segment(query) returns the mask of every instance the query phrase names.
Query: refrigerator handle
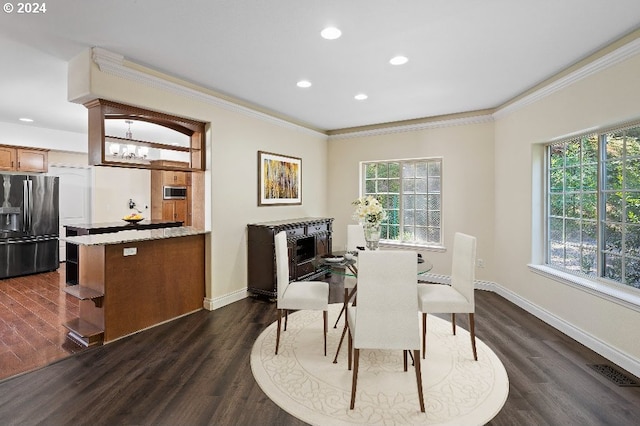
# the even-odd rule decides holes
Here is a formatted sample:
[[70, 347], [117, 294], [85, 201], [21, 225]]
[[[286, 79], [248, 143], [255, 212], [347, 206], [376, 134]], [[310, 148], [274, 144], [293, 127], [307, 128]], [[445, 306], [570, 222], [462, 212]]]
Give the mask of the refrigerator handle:
[[28, 231], [31, 232], [32, 230], [33, 200], [33, 182], [30, 178], [28, 181], [28, 198], [29, 204], [28, 202], [29, 207], [28, 216]]
[[23, 182], [23, 206], [24, 204], [23, 213], [23, 232], [31, 232], [31, 222], [32, 200], [32, 182], [28, 179]]

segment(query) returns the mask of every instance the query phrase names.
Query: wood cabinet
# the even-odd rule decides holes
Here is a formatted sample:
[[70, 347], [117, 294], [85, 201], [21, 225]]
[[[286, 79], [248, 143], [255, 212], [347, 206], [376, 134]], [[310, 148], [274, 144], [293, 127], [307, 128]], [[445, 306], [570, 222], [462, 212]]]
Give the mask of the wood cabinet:
[[44, 173], [48, 171], [48, 152], [45, 150], [7, 146], [0, 146], [0, 171], [7, 171], [30, 172], [40, 172]]
[[[175, 167], [156, 160], [170, 158], [182, 164], [184, 169], [204, 171], [205, 167], [205, 124], [206, 123], [100, 99], [96, 99], [85, 104], [88, 110], [89, 120], [89, 165], [106, 165], [124, 167], [168, 170]], [[146, 131], [152, 126], [154, 131]]]
[[326, 268], [317, 268], [313, 261], [316, 256], [332, 253], [332, 226], [333, 218], [301, 218], [288, 220], [248, 224], [248, 290], [253, 293], [273, 298], [277, 296], [277, 287], [274, 236], [281, 231], [286, 231], [289, 256], [290, 281], [311, 280], [329, 272]]
[[[182, 221], [187, 226], [192, 226], [203, 227], [203, 220], [194, 222], [193, 215], [194, 210], [194, 205], [202, 203], [201, 199], [195, 200], [193, 195], [192, 184], [192, 173], [187, 171], [173, 170], [151, 170], [151, 220], [158, 220]], [[184, 199], [165, 199], [164, 194], [164, 186], [186, 187], [186, 195]], [[170, 161], [162, 160], [153, 163], [160, 167], [173, 167], [178, 168], [185, 167], [187, 163], [182, 163]], [[199, 189], [196, 194], [203, 196]]]
[[187, 199], [183, 200], [163, 200], [162, 205], [162, 216], [161, 220], [167, 220], [180, 221], [184, 223], [188, 226], [190, 225], [190, 221], [188, 217], [188, 210]]
[[99, 245], [79, 245], [80, 270], [79, 275], [79, 285], [65, 287], [64, 291], [79, 299], [79, 317], [63, 325], [69, 330], [68, 336], [77, 343], [87, 346], [109, 342], [201, 309], [205, 293], [205, 234]]

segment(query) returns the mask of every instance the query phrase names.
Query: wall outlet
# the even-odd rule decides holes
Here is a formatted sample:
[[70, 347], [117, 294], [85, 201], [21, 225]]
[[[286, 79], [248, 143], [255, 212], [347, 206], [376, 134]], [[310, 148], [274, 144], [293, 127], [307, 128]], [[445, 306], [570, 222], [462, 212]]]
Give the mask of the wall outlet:
[[477, 267], [480, 268], [484, 268], [484, 260], [479, 258], [478, 260], [477, 258]]
[[137, 253], [137, 248], [135, 247], [131, 248], [124, 248], [123, 251], [123, 256], [129, 256], [136, 255]]

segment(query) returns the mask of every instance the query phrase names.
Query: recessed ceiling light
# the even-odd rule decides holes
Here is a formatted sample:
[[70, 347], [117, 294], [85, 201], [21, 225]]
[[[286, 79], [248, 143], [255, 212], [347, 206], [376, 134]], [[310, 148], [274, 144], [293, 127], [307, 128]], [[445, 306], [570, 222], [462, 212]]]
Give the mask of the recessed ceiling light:
[[321, 31], [321, 36], [326, 39], [329, 40], [333, 40], [338, 38], [341, 36], [341, 32], [338, 28], [332, 27], [327, 27]]
[[392, 58], [391, 58], [389, 62], [393, 65], [402, 65], [407, 63], [408, 62], [408, 58], [404, 56], [396, 56]]
[[29, 123], [34, 121], [33, 119], [22, 117], [24, 118], [19, 118], [19, 121], [25, 122], [29, 122]]
[[297, 82], [297, 86], [301, 88], [307, 88], [312, 86], [312, 83], [307, 80], [302, 80]]
[[355, 95], [354, 99], [355, 98], [357, 100], [365, 100], [369, 97], [366, 94], [362, 93]]

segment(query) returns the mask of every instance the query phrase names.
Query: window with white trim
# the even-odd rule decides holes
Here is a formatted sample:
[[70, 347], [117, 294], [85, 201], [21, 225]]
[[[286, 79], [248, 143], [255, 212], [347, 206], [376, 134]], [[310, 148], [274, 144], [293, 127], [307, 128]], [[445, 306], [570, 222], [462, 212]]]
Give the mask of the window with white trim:
[[381, 230], [381, 241], [389, 243], [425, 246], [442, 246], [441, 211], [442, 158], [424, 158], [418, 159], [368, 162], [362, 163], [362, 196], [372, 195], [378, 199], [387, 213], [387, 220], [382, 223]]
[[576, 275], [589, 277], [605, 282], [613, 282], [640, 289], [640, 123], [604, 132], [585, 135], [547, 145], [547, 264], [551, 266]]

